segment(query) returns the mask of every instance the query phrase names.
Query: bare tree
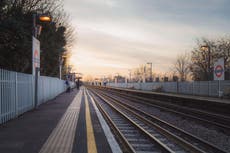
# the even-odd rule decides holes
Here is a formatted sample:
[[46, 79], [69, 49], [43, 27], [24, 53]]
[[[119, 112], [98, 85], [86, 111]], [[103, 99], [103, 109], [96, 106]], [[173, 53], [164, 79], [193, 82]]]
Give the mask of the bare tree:
[[221, 58], [222, 57], [224, 58], [225, 68], [225, 78], [226, 80], [230, 80], [230, 37], [224, 37], [226, 38], [221, 38], [221, 39], [217, 41], [216, 46], [216, 52], [217, 56], [215, 60], [217, 60], [217, 58]]
[[136, 82], [138, 82], [142, 81], [143, 77], [146, 73], [146, 69], [144, 65], [140, 65], [139, 67], [134, 69], [133, 71], [133, 75], [132, 79]]
[[190, 72], [189, 68], [190, 62], [189, 64], [190, 59], [190, 55], [188, 53], [184, 53], [179, 55], [178, 55], [175, 64], [174, 62], [174, 67], [176, 74], [178, 74], [180, 80], [182, 81], [186, 81]]
[[[206, 38], [204, 38], [197, 40], [197, 44], [194, 48], [191, 53], [191, 62], [190, 69], [192, 73], [192, 78], [195, 80], [206, 80], [211, 79], [211, 81], [213, 77], [212, 73], [213, 75], [214, 61], [215, 63], [218, 59], [223, 57], [225, 60], [225, 71], [226, 69], [225, 75], [225, 79], [229, 80], [230, 78], [230, 37], [225, 37], [218, 39], [214, 40], [210, 40]], [[208, 51], [201, 50], [201, 46], [203, 46], [204, 45], [209, 46], [210, 49], [208, 53]], [[210, 60], [210, 62], [207, 61]]]

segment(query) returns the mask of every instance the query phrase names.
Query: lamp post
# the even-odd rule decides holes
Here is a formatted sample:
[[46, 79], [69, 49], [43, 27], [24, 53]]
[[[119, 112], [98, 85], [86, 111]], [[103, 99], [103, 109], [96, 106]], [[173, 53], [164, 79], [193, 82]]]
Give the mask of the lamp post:
[[82, 74], [80, 73], [76, 73], [76, 78], [77, 82], [76, 80], [77, 89], [79, 89], [80, 85], [80, 79], [82, 79]]
[[146, 81], [146, 77], [145, 79], [146, 75], [146, 64], [144, 67], [144, 72], [142, 76], [142, 82], [145, 83]]
[[37, 38], [38, 38], [39, 34], [40, 35], [42, 28], [41, 26], [36, 24], [37, 18], [38, 16], [39, 20], [39, 21], [44, 22], [50, 22], [51, 20], [51, 19], [50, 15], [46, 14], [42, 14], [34, 13], [33, 16], [33, 31], [32, 32], [34, 37]]
[[227, 45], [227, 51], [228, 49], [226, 63], [227, 63], [226, 68], [226, 70], [227, 74], [229, 80], [230, 78], [230, 69], [229, 65], [230, 59], [230, 43], [228, 40]]
[[208, 45], [203, 45], [202, 47], [201, 45], [201, 50], [209, 52], [208, 53], [208, 71], [207, 69], [208, 73], [208, 81], [210, 81], [211, 80], [210, 75], [211, 75], [210, 72], [211, 72], [210, 69], [210, 46]]
[[115, 80], [115, 83], [118, 83], [119, 82], [118, 77], [119, 79], [119, 73], [116, 73], [115, 78], [114, 76]]
[[61, 56], [59, 56], [59, 78], [61, 81], [62, 77], [62, 71], [63, 57]]
[[[36, 24], [37, 16], [41, 22], [49, 22], [51, 21], [51, 17], [46, 14], [42, 14], [34, 13], [33, 16], [33, 29], [32, 33], [33, 37], [32, 44], [32, 48], [35, 48], [34, 47], [34, 42], [33, 44], [34, 37], [36, 41], [39, 42], [39, 49], [40, 47], [40, 43], [37, 39], [41, 32], [42, 28], [41, 26]], [[40, 64], [38, 64], [37, 66], [36, 64], [35, 71], [35, 98], [34, 96], [35, 100], [35, 108], [37, 108], [38, 102], [38, 77], [40, 69]], [[33, 70], [34, 72], [33, 66], [34, 68], [34, 63], [32, 63], [32, 73], [34, 73]], [[33, 54], [34, 50], [32, 49], [32, 58], [33, 58], [34, 55]], [[39, 55], [39, 61], [35, 61], [40, 63], [40, 52]], [[36, 59], [32, 59], [32, 62], [33, 61]]]
[[[66, 55], [66, 51], [63, 49], [63, 50], [61, 49], [59, 54], [59, 79], [61, 80], [62, 79], [62, 66], [63, 66], [64, 59], [68, 56]], [[61, 53], [61, 51], [63, 51], [63, 53]], [[63, 51], [64, 50], [64, 51]]]
[[131, 69], [127, 70], [129, 71], [129, 81], [131, 84]]
[[146, 63], [150, 65], [150, 81], [151, 83], [153, 79], [152, 74], [152, 62], [150, 62]]

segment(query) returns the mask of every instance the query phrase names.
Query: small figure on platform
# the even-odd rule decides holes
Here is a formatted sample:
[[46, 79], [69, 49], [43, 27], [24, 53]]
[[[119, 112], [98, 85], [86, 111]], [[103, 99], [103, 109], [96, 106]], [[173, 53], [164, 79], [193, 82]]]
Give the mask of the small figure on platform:
[[67, 87], [66, 92], [70, 92], [70, 85], [68, 80], [67, 79], [65, 83]]

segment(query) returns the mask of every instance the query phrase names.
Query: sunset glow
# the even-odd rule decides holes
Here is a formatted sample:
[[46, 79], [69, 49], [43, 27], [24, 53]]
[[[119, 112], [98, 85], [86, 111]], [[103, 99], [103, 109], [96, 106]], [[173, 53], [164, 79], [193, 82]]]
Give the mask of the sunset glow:
[[196, 39], [201, 37], [216, 38], [224, 36], [229, 26], [229, 11], [227, 3], [230, 3], [226, 0], [204, 0], [197, 2], [192, 2], [178, 0], [172, 1], [165, 0], [160, 2], [155, 0], [151, 1], [146, 0], [142, 1], [118, 0], [65, 0], [65, 9], [71, 14], [72, 24], [76, 27], [77, 37], [76, 43], [72, 49], [72, 56], [70, 61], [76, 70], [86, 75], [94, 75], [98, 76], [118, 73], [128, 75], [128, 69], [132, 69], [148, 62], [153, 62], [153, 71], [168, 72], [177, 55], [181, 53], [190, 51], [196, 42]]

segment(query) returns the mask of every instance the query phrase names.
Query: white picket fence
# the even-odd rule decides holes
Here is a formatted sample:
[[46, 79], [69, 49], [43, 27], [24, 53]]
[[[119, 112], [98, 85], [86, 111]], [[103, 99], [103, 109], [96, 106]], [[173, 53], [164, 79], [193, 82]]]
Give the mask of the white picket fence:
[[219, 96], [219, 90], [222, 92], [227, 91], [225, 90], [230, 89], [230, 80], [226, 80], [224, 81], [203, 81], [183, 82], [162, 82], [142, 83], [108, 83], [107, 86], [117, 87], [124, 88], [130, 88], [140, 90], [153, 91], [158, 88], [162, 88], [162, 92], [174, 93], [185, 94], [193, 95], [208, 96], [216, 97]]
[[[5, 122], [11, 119], [16, 117], [21, 114], [34, 108], [35, 107], [34, 92], [34, 76], [30, 75], [31, 74], [26, 74], [15, 72], [0, 69], [0, 124]], [[40, 76], [38, 80], [38, 105], [39, 105], [55, 97], [66, 90], [66, 85], [64, 80], [59, 80], [61, 79], [56, 78], [41, 76]], [[71, 83], [73, 87], [73, 82], [71, 82]]]

